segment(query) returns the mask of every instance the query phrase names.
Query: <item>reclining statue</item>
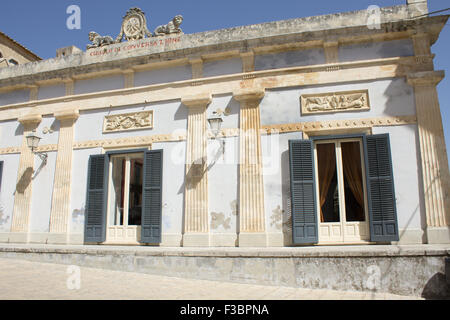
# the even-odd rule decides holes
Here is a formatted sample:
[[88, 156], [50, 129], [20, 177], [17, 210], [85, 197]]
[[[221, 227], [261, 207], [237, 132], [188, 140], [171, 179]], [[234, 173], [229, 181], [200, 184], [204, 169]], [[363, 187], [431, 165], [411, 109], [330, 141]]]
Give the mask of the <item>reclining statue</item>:
[[182, 29], [180, 28], [179, 27], [183, 21], [183, 17], [180, 15], [176, 15], [168, 24], [159, 26], [155, 29], [154, 34], [153, 36], [157, 37], [158, 36], [162, 36], [175, 33], [182, 33]]
[[93, 44], [87, 45], [87, 49], [97, 48], [108, 45], [114, 44], [115, 42], [113, 38], [109, 36], [101, 36], [97, 33], [93, 31], [89, 33], [89, 39], [92, 43]]

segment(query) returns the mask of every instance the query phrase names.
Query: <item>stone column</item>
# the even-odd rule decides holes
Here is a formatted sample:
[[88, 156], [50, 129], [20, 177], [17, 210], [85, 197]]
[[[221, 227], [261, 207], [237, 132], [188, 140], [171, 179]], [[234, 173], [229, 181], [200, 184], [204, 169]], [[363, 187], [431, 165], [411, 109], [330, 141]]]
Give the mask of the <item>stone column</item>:
[[68, 242], [69, 230], [70, 205], [71, 191], [71, 182], [72, 164], [73, 146], [74, 124], [79, 116], [78, 110], [69, 110], [55, 113], [54, 116], [60, 123], [58, 146], [52, 198], [52, 204], [50, 218], [50, 231], [48, 243], [59, 244], [64, 244]]
[[444, 75], [444, 71], [427, 71], [408, 75], [408, 83], [414, 87], [417, 113], [418, 128], [419, 134], [423, 185], [427, 226], [426, 234], [427, 234], [428, 243], [450, 243], [450, 201], [449, 197], [450, 191], [450, 177], [442, 122], [436, 86], [443, 79]]
[[63, 81], [65, 84], [65, 95], [68, 96], [74, 95], [74, 80], [70, 78], [66, 78], [68, 79], [64, 79]]
[[32, 179], [34, 172], [35, 155], [28, 146], [26, 137], [36, 129], [42, 120], [41, 115], [30, 115], [17, 119], [22, 124], [24, 129], [18, 173], [16, 188], [14, 195], [14, 205], [11, 229], [10, 242], [15, 242], [24, 243], [28, 242], [29, 224], [30, 210], [32, 191]]
[[260, 101], [264, 96], [264, 90], [258, 89], [243, 89], [234, 93], [234, 98], [241, 103], [240, 116], [240, 158], [239, 217], [239, 246], [244, 247], [251, 247], [249, 246], [262, 247], [267, 246], [267, 237], [265, 230], [264, 193], [263, 187], [262, 164], [261, 142], [260, 129], [260, 110], [259, 105]]
[[185, 199], [185, 212], [184, 223], [183, 246], [187, 247], [194, 246], [209, 246], [210, 241], [209, 236], [208, 192], [207, 167], [207, 127], [206, 110], [212, 99], [210, 94], [184, 97], [181, 102], [189, 108], [186, 157]]
[[30, 92], [30, 99], [28, 100], [33, 101], [38, 100], [38, 93], [39, 87], [36, 85], [31, 85], [29, 86]]
[[134, 77], [135, 71], [132, 69], [124, 69], [126, 70], [122, 70], [124, 77], [124, 88], [130, 88], [134, 87]]
[[252, 72], [254, 71], [254, 55], [253, 51], [249, 51], [251, 52], [244, 52], [240, 54], [242, 61], [242, 71], [243, 73]]

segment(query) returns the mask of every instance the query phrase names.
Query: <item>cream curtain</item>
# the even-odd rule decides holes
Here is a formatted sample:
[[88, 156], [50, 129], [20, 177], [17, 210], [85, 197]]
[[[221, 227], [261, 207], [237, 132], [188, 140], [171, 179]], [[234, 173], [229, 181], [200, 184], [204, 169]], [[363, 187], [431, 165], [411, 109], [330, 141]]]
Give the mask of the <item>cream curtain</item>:
[[318, 162], [319, 180], [320, 204], [320, 212], [321, 222], [325, 221], [322, 207], [323, 207], [334, 175], [336, 171], [336, 165], [335, 144], [318, 144], [316, 149], [317, 149]]

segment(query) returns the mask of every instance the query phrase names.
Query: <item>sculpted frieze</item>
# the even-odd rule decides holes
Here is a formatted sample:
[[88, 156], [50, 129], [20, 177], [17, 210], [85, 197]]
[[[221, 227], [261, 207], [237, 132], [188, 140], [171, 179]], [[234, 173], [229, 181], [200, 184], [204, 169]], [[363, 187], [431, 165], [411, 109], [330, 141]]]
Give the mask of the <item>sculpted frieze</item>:
[[137, 112], [131, 113], [106, 116], [104, 120], [103, 131], [105, 133], [117, 132], [124, 131], [146, 129], [153, 128], [153, 111], [145, 111], [141, 112]]
[[301, 111], [303, 115], [308, 114], [325, 113], [342, 112], [347, 111], [370, 110], [368, 90], [361, 90], [359, 91], [338, 92], [318, 94], [306, 94], [301, 96]]

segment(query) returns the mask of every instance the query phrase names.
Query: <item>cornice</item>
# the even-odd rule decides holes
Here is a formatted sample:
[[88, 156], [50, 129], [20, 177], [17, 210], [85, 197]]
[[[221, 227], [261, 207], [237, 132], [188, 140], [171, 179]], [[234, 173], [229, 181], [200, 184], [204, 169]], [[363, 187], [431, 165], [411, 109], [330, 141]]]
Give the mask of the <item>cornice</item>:
[[408, 74], [407, 79], [408, 83], [412, 86], [431, 86], [431, 85], [435, 86], [445, 77], [445, 73], [442, 69], [437, 71], [430, 71], [420, 72]]

